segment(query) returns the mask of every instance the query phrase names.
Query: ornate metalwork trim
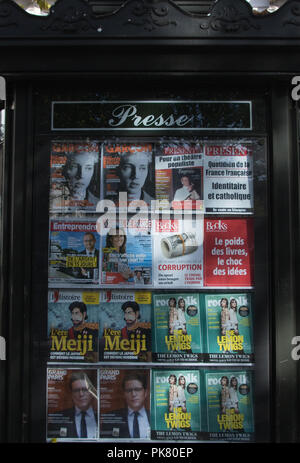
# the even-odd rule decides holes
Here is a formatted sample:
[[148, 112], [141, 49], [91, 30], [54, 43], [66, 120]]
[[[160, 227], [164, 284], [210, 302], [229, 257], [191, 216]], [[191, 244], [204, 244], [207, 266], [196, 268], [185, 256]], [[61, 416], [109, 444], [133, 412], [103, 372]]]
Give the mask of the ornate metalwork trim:
[[128, 40], [139, 39], [162, 40], [174, 39], [183, 40], [238, 38], [243, 39], [265, 39], [291, 39], [300, 38], [300, 8], [298, 0], [289, 0], [278, 10], [274, 13], [263, 16], [253, 14], [251, 6], [244, 0], [217, 0], [214, 5], [209, 15], [202, 15], [189, 13], [180, 8], [171, 0], [129, 0], [114, 12], [104, 15], [97, 15], [86, 0], [58, 0], [51, 8], [48, 16], [37, 16], [31, 15], [23, 10], [11, 0], [0, 0], [0, 46], [2, 38], [23, 39], [39, 38], [35, 46], [41, 45], [43, 40], [54, 39], [58, 40], [63, 39], [73, 40], [78, 39], [95, 39], [95, 44], [100, 40], [107, 39], [117, 41], [122, 45]]

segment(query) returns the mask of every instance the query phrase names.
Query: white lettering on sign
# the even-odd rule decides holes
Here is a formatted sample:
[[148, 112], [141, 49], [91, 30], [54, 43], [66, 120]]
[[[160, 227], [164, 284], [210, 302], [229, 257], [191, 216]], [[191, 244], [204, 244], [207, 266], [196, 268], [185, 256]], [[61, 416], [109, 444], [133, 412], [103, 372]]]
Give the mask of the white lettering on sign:
[[189, 123], [193, 122], [194, 116], [190, 117], [186, 115], [176, 116], [173, 114], [166, 116], [161, 114], [157, 117], [152, 114], [143, 117], [137, 114], [137, 106], [130, 104], [126, 104], [118, 106], [114, 109], [112, 113], [113, 119], [108, 120], [111, 127], [119, 127], [128, 121], [131, 121], [135, 127], [142, 126], [147, 127], [152, 126], [159, 127], [163, 126], [168, 127], [176, 126], [179, 127], [183, 127]]

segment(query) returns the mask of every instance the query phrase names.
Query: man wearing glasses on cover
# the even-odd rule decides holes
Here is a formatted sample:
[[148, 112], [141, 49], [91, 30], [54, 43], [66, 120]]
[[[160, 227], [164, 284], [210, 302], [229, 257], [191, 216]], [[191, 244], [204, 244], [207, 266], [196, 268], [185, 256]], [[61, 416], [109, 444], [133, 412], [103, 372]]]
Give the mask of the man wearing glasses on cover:
[[73, 408], [65, 410], [62, 413], [65, 419], [65, 423], [63, 423], [60, 429], [60, 437], [75, 438], [97, 438], [97, 418], [96, 413], [92, 405], [93, 399], [95, 397], [94, 388], [85, 372], [80, 371], [72, 374], [69, 383], [73, 404]]
[[125, 408], [110, 412], [114, 415], [113, 422], [110, 426], [106, 423], [105, 429], [110, 431], [110, 437], [121, 438], [145, 439], [150, 437], [150, 419], [149, 410], [146, 409], [146, 401], [148, 397], [147, 383], [147, 379], [146, 375], [132, 372], [125, 375], [122, 383], [123, 397], [126, 404]]

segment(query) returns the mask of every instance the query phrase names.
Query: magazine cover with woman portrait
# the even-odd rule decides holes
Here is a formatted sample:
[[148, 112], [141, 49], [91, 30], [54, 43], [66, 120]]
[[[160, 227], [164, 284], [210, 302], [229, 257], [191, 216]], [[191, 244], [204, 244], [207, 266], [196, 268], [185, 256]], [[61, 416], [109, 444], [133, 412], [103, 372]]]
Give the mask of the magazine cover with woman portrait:
[[120, 439], [149, 440], [151, 423], [150, 414], [150, 369], [141, 369], [102, 368], [99, 373], [100, 377], [100, 438]]
[[148, 223], [146, 228], [131, 226], [131, 222], [126, 219], [120, 223], [112, 219], [104, 222], [99, 222], [98, 229], [101, 236], [101, 282], [102, 286], [113, 286], [117, 285], [127, 287], [142, 288], [152, 286], [152, 252], [151, 229], [148, 230]]
[[253, 398], [253, 380], [251, 371], [243, 370], [229, 370], [208, 371], [204, 371], [206, 395], [206, 411], [207, 421], [208, 439], [215, 440], [226, 440], [249, 441], [254, 439], [254, 421]]
[[254, 362], [253, 337], [253, 325], [251, 297], [250, 293], [228, 293], [224, 294], [207, 294], [203, 296], [205, 301], [206, 325], [206, 339], [207, 343], [206, 350], [207, 353], [205, 357], [206, 361], [225, 363], [230, 362], [240, 363], [247, 362]]
[[103, 291], [102, 301], [99, 308], [99, 326], [100, 330], [99, 351], [101, 361], [151, 361], [151, 297], [152, 295], [150, 291], [114, 291]]
[[60, 142], [56, 141], [51, 144], [50, 171], [50, 212], [65, 212], [82, 211], [90, 212], [96, 210], [96, 206], [100, 198], [100, 151], [98, 142], [80, 142], [76, 141], [68, 142]]
[[202, 437], [200, 433], [202, 429], [200, 394], [200, 372], [197, 370], [180, 370], [175, 368], [166, 370], [158, 369], [152, 369], [152, 376], [151, 403], [152, 430], [151, 434], [153, 439], [160, 440], [196, 440]]
[[97, 383], [97, 370], [93, 369], [76, 369], [48, 368], [47, 371], [47, 439], [57, 439], [55, 438], [78, 440], [93, 440], [98, 438], [98, 406]]
[[102, 193], [101, 198], [113, 201], [116, 206], [120, 208], [125, 208], [133, 201], [143, 204], [147, 207], [151, 207], [151, 201], [154, 200], [154, 175], [152, 163], [153, 155], [153, 148], [152, 144], [120, 143], [120, 144], [107, 142], [102, 145]]
[[153, 316], [152, 345], [153, 359], [160, 362], [164, 361], [168, 361], [178, 362], [183, 361], [196, 362], [202, 359], [203, 348], [201, 328], [200, 307], [199, 294], [195, 293], [173, 293], [169, 293], [153, 294]]
[[67, 218], [65, 219], [50, 219], [50, 225], [49, 248], [49, 261], [48, 284], [50, 288], [84, 286], [99, 286], [99, 236], [96, 230], [96, 224], [95, 220], [89, 219], [75, 219]]
[[94, 362], [98, 362], [99, 324], [99, 308], [100, 296], [99, 291], [85, 291], [74, 289], [54, 289], [48, 291], [48, 316], [49, 352], [49, 361]]

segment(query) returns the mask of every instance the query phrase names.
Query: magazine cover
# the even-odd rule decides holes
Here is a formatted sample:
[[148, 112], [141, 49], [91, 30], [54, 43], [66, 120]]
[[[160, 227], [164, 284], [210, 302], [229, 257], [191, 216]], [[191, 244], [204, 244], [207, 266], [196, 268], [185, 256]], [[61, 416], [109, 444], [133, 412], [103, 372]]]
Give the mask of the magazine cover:
[[110, 222], [105, 222], [105, 226], [98, 228], [101, 235], [101, 283], [105, 286], [116, 285], [128, 287], [143, 288], [148, 286], [152, 286], [152, 248], [151, 231], [147, 229], [133, 227], [126, 218], [124, 221], [118, 222], [111, 220], [112, 226], [109, 225]]
[[162, 370], [156, 369], [152, 370], [151, 410], [151, 434], [153, 439], [162, 440], [196, 440], [200, 438], [201, 424], [200, 383], [200, 374], [198, 370], [181, 370], [175, 369]]
[[117, 207], [126, 207], [131, 201], [143, 201], [148, 208], [154, 198], [154, 183], [153, 160], [153, 147], [151, 144], [109, 143], [102, 144], [102, 164], [103, 168], [102, 175], [102, 181], [103, 189], [102, 198], [113, 201]]
[[205, 180], [204, 191], [205, 213], [239, 214], [243, 213], [252, 214], [254, 201], [253, 190], [253, 152], [254, 146], [253, 142], [245, 141], [216, 140], [205, 144], [204, 155], [204, 162]]
[[168, 294], [164, 293], [160, 294], [153, 294], [153, 308], [152, 351], [153, 360], [161, 362], [166, 361], [180, 362], [181, 361], [196, 362], [202, 360], [203, 352], [201, 328], [200, 307], [199, 294], [193, 293], [174, 293]]
[[223, 218], [204, 218], [204, 287], [213, 287], [234, 288], [239, 287], [244, 288], [250, 288], [254, 286], [254, 230], [252, 218]]
[[48, 291], [48, 322], [49, 344], [49, 361], [93, 362], [97, 362], [99, 358], [98, 354], [99, 332], [99, 308], [100, 296], [98, 291], [85, 291], [74, 289], [57, 289]]
[[206, 406], [207, 420], [208, 438], [214, 440], [226, 440], [249, 441], [254, 438], [254, 427], [253, 392], [252, 371], [238, 370], [208, 371], [204, 371], [206, 390]]
[[100, 337], [99, 346], [100, 360], [107, 361], [151, 361], [151, 292], [141, 291], [115, 291], [104, 292], [103, 303], [101, 301], [99, 315], [100, 327]]
[[150, 440], [150, 370], [138, 369], [133, 369], [105, 368], [100, 370], [100, 438], [121, 438]]
[[49, 287], [53, 288], [62, 287], [69, 287], [81, 285], [99, 286], [99, 244], [100, 238], [96, 230], [96, 225], [95, 220], [67, 219], [50, 219], [50, 226], [49, 249], [49, 273], [48, 275]]
[[205, 294], [206, 330], [207, 348], [206, 361], [225, 363], [228, 362], [254, 362], [253, 343], [253, 333], [251, 293], [237, 294], [227, 293], [225, 294]]
[[98, 143], [92, 142], [56, 142], [51, 143], [50, 172], [50, 212], [87, 211], [95, 211], [97, 203], [100, 199], [100, 152]]
[[155, 158], [155, 184], [156, 198], [159, 202], [160, 208], [165, 209], [173, 208], [174, 209], [182, 209], [203, 210], [203, 145], [187, 143], [161, 144]]
[[171, 288], [198, 287], [203, 287], [203, 215], [198, 214], [195, 219], [190, 218], [180, 219], [162, 219], [154, 221], [153, 238], [153, 257], [154, 279], [155, 287]]
[[97, 374], [97, 370], [88, 369], [84, 370], [76, 369], [60, 369], [47, 368], [47, 414], [48, 418], [47, 427], [47, 437], [50, 439], [60, 438], [65, 439], [97, 439], [99, 434], [98, 417]]

